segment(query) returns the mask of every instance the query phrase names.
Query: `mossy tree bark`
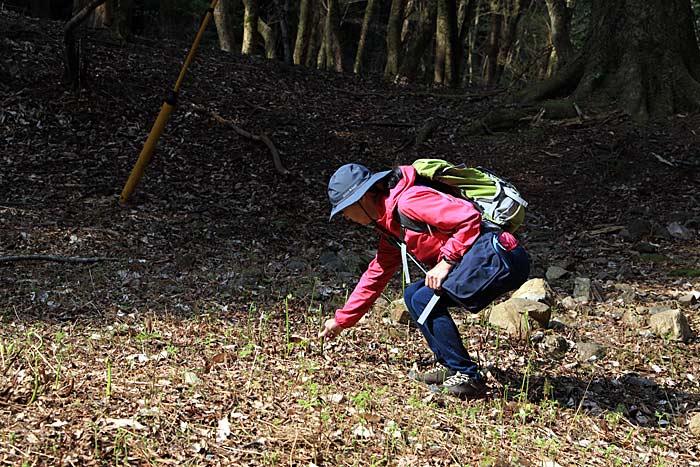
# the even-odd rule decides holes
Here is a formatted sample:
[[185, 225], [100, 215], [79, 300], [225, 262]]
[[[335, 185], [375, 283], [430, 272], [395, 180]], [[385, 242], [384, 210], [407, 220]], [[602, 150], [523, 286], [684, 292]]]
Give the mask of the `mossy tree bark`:
[[266, 58], [271, 59], [277, 59], [277, 36], [276, 31], [260, 18], [258, 18], [258, 27], [257, 29], [263, 39], [265, 48], [265, 54]]
[[572, 43], [570, 34], [572, 11], [567, 4], [567, 0], [546, 0], [547, 9], [550, 21], [550, 38], [553, 49], [549, 59], [552, 66], [556, 69], [561, 68], [569, 62], [574, 56], [574, 48]]
[[256, 32], [258, 27], [259, 9], [258, 0], [243, 0], [244, 6], [244, 25], [243, 38], [241, 52], [243, 54], [249, 55], [255, 53], [257, 42]]
[[613, 105], [624, 110], [634, 118], [643, 121], [650, 117], [700, 109], [700, 51], [695, 34], [690, 0], [621, 0], [614, 2], [602, 0], [592, 0], [592, 14], [589, 33], [581, 53], [548, 80], [525, 89], [519, 96], [521, 101], [528, 102], [571, 95], [576, 101], [605, 106]]
[[457, 60], [456, 55], [458, 50], [457, 41], [457, 9], [455, 0], [438, 0], [437, 5], [437, 17], [436, 40], [434, 74], [434, 84], [445, 84], [451, 86], [457, 84], [457, 75], [456, 68]]
[[353, 70], [354, 74], [360, 74], [361, 70], [366, 41], [374, 10], [375, 10], [376, 0], [368, 0], [366, 7], [362, 25], [362, 27], [357, 49]]
[[502, 0], [490, 0], [491, 12], [491, 26], [489, 34], [488, 47], [487, 55], [485, 60], [483, 76], [484, 83], [487, 85], [493, 85], [497, 82], [498, 65], [498, 61], [503, 23], [503, 18], [501, 4]]
[[341, 47], [341, 41], [339, 35], [339, 26], [338, 5], [337, 0], [327, 0], [327, 8], [324, 26], [324, 31], [325, 55], [326, 53], [325, 64], [327, 69], [334, 69], [338, 72], [343, 72], [343, 57]]
[[399, 69], [401, 42], [401, 33], [403, 21], [403, 15], [405, 4], [405, 0], [392, 0], [389, 19], [388, 19], [386, 36], [387, 50], [387, 59], [383, 77], [387, 81], [392, 81], [397, 77]]
[[428, 0], [418, 9], [418, 21], [412, 29], [412, 33], [408, 36], [405, 56], [400, 64], [399, 75], [407, 77], [411, 81], [415, 80], [418, 75], [418, 70], [421, 60], [425, 60], [425, 51], [432, 42], [435, 36], [437, 9], [437, 0]]
[[302, 65], [306, 63], [306, 54], [309, 48], [310, 36], [312, 32], [312, 12], [311, 8], [313, 1], [311, 0], [301, 0], [299, 8], [299, 19], [293, 57], [293, 63], [297, 65]]
[[227, 52], [232, 52], [236, 49], [235, 32], [235, 4], [236, 0], [219, 0], [213, 14], [219, 42], [220, 49]]

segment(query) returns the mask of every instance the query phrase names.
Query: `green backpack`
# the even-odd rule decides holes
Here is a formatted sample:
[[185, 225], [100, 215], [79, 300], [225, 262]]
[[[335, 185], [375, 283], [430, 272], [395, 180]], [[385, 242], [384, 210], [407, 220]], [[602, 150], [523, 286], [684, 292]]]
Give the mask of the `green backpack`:
[[485, 219], [512, 233], [520, 227], [524, 220], [525, 210], [528, 204], [512, 184], [483, 168], [473, 168], [467, 167], [463, 164], [455, 165], [441, 159], [418, 159], [412, 165], [419, 174], [415, 184], [421, 184], [469, 200], [482, 214]]

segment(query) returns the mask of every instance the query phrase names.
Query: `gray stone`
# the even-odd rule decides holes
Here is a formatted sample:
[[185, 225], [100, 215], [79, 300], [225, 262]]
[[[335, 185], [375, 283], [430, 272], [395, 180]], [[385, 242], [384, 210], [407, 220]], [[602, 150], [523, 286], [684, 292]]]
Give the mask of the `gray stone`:
[[410, 315], [406, 307], [403, 299], [402, 299], [392, 301], [389, 305], [390, 311], [390, 316], [393, 322], [401, 324], [407, 324], [412, 322]]
[[621, 299], [625, 304], [629, 304], [633, 302], [635, 298], [636, 294], [635, 288], [627, 284], [614, 284], [614, 288], [620, 292], [618, 299]]
[[551, 309], [547, 304], [520, 298], [512, 298], [508, 301], [520, 309], [521, 313], [527, 313], [527, 316], [535, 321], [541, 328], [546, 328], [551, 317]]
[[664, 312], [673, 310], [674, 309], [671, 305], [661, 304], [663, 305], [659, 305], [649, 308], [648, 311], [649, 315], [653, 315]]
[[633, 249], [641, 253], [655, 253], [659, 250], [658, 249], [659, 246], [653, 243], [641, 241], [641, 242], [636, 243], [633, 247]]
[[584, 304], [589, 302], [590, 298], [591, 288], [591, 281], [589, 278], [577, 277], [574, 281], [574, 286], [573, 297], [576, 302]]
[[696, 295], [694, 295], [696, 294], [691, 292], [682, 296], [678, 299], [679, 304], [683, 305], [684, 306], [690, 306], [696, 303], [697, 303], [698, 299]]
[[684, 226], [677, 222], [673, 222], [667, 226], [667, 230], [669, 234], [673, 237], [677, 239], [684, 240], [690, 240], [694, 237], [692, 231]]
[[689, 429], [690, 433], [697, 437], [700, 437], [700, 413], [694, 413], [690, 419], [689, 424]]
[[570, 272], [559, 266], [550, 266], [547, 270], [545, 275], [547, 280], [551, 282], [555, 281], [563, 277]]
[[517, 290], [512, 294], [512, 298], [520, 298], [553, 305], [554, 303], [553, 294], [551, 289], [545, 280], [541, 278], [536, 278], [527, 281]]
[[569, 346], [567, 341], [564, 337], [557, 335], [547, 335], [541, 344], [541, 348], [548, 352], [556, 354], [559, 353], [563, 353], [567, 351]]
[[487, 313], [489, 323], [503, 329], [509, 334], [522, 340], [526, 339], [530, 331], [528, 320], [524, 317], [524, 311], [521, 311], [521, 307], [511, 299], [493, 306]]
[[652, 230], [652, 224], [648, 220], [642, 219], [638, 219], [633, 221], [628, 225], [626, 230], [628, 234], [631, 241], [638, 241], [642, 238], [647, 236], [651, 234]]
[[574, 298], [570, 296], [566, 296], [562, 301], [561, 303], [564, 308], [569, 309], [575, 309], [578, 305], [578, 304], [574, 299]]
[[576, 342], [577, 353], [579, 360], [583, 361], [587, 361], [602, 358], [605, 354], [606, 350], [602, 345], [592, 342]]
[[648, 378], [641, 377], [634, 375], [626, 375], [624, 379], [624, 383], [629, 385], [638, 386], [645, 388], [654, 388], [658, 386], [658, 383]]
[[635, 329], [639, 329], [645, 325], [645, 319], [643, 313], [640, 313], [639, 307], [636, 309], [626, 309], [621, 318], [622, 323], [626, 325], [628, 328]]
[[687, 341], [692, 337], [692, 333], [685, 315], [679, 310], [671, 310], [653, 314], [648, 321], [652, 332], [658, 336], [664, 337], [668, 336], [676, 340]]

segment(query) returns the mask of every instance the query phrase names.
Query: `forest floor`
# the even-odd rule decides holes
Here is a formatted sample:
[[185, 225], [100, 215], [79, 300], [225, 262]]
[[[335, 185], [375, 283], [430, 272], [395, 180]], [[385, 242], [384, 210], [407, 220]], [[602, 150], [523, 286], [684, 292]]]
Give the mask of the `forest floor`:
[[[639, 127], [618, 113], [596, 114], [583, 108], [585, 118], [568, 120], [526, 119], [510, 131], [464, 131], [490, 110], [504, 106], [503, 94], [472, 89], [467, 92], [384, 85], [379, 80], [310, 70], [222, 52], [203, 44], [187, 75], [179, 101], [144, 178], [126, 207], [117, 199], [168, 90], [174, 82], [190, 44], [142, 38], [124, 46], [95, 31], [85, 31], [86, 87], [78, 96], [62, 88], [61, 24], [0, 14], [0, 26], [0, 257], [19, 255], [104, 258], [95, 264], [42, 261], [0, 261], [0, 462], [10, 465], [381, 465], [404, 466], [472, 465], [523, 466], [617, 465], [700, 466], [700, 443], [689, 422], [700, 412], [700, 341], [697, 336], [683, 342], [651, 333], [645, 320], [662, 306], [682, 310], [696, 336], [700, 333], [700, 238], [700, 115], [680, 115]], [[559, 300], [572, 295], [575, 277], [591, 278], [595, 294], [588, 303], [555, 307], [551, 328], [539, 334], [564, 336], [569, 350], [553, 354], [534, 338], [523, 342], [483, 323], [479, 317], [455, 312], [471, 352], [490, 370], [488, 398], [472, 401], [444, 398], [409, 380], [405, 374], [431, 355], [414, 329], [391, 322], [387, 305], [378, 304], [358, 326], [325, 345], [315, 338], [321, 323], [340, 306], [372, 255], [377, 236], [340, 220], [328, 223], [327, 179], [338, 166], [354, 160], [377, 170], [423, 157], [437, 157], [488, 167], [512, 181], [531, 203], [520, 237], [533, 259], [532, 277], [543, 277], [550, 266], [562, 266], [569, 274], [550, 283]], [[251, 133], [270, 136], [289, 175], [277, 173], [266, 147], [211, 119], [211, 110]], [[582, 342], [598, 343], [604, 351], [581, 359]], [[400, 283], [394, 282], [385, 293], [386, 303], [400, 297]], [[428, 121], [436, 127], [425, 139], [420, 133]]]

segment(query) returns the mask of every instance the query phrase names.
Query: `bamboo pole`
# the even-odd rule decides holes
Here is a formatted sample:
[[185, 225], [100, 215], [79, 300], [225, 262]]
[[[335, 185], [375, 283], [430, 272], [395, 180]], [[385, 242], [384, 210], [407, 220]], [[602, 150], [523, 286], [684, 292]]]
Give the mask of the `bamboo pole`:
[[140, 181], [143, 175], [145, 169], [149, 163], [154, 149], [165, 128], [166, 123], [176, 104], [179, 91], [185, 76], [187, 70], [195, 54], [207, 26], [213, 16], [214, 10], [219, 0], [212, 0], [211, 4], [202, 20], [199, 30], [195, 38], [191, 48], [184, 62], [177, 80], [172, 90], [164, 101], [158, 116], [126, 183], [120, 196], [120, 203], [126, 203]]

